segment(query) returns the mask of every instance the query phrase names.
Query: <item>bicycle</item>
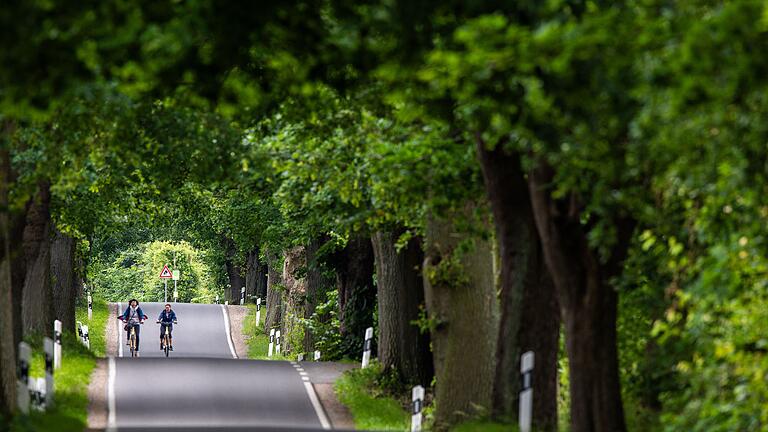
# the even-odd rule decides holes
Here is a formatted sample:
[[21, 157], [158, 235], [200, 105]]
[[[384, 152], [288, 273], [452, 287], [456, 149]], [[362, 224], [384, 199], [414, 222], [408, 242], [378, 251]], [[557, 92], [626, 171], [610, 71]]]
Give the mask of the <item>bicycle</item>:
[[136, 348], [136, 336], [135, 325], [130, 325], [130, 334], [129, 338], [131, 357], [137, 357], [138, 355]]
[[[165, 333], [163, 334], [162, 343], [164, 352], [166, 357], [170, 356], [169, 355], [171, 345], [170, 340], [170, 323], [161, 323], [161, 321], [157, 321], [156, 324], [161, 324], [161, 328], [165, 328]], [[178, 321], [173, 321], [173, 324], [178, 324]]]
[[[125, 326], [130, 326], [128, 341], [128, 345], [130, 346], [131, 357], [139, 357], [139, 353], [137, 345], [137, 336], [135, 326], [137, 325], [135, 324], [126, 323]], [[124, 322], [126, 321], [122, 317], [118, 317], [118, 319]], [[143, 320], [138, 323], [143, 325]]]

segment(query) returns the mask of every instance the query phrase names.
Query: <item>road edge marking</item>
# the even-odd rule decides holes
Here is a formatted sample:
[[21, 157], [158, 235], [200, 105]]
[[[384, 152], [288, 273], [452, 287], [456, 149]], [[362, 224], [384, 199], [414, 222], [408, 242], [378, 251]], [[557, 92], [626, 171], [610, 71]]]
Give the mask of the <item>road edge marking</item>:
[[[119, 357], [123, 357], [122, 331], [124, 331], [121, 325], [119, 324], [123, 321], [117, 321], [118, 333], [118, 351]], [[121, 302], [117, 302], [118, 310], [117, 308], [118, 315], [119, 317], [122, 310], [121, 303]]]
[[312, 405], [321, 424], [323, 429], [327, 430], [331, 429], [331, 425], [315, 391], [313, 386], [311, 382], [304, 381], [303, 383]]
[[227, 309], [226, 309], [225, 305], [220, 305], [223, 313], [224, 319], [225, 328], [227, 337], [227, 341], [233, 358], [237, 359], [238, 357], [234, 348], [234, 344], [232, 338], [230, 321]]
[[108, 387], [107, 391], [108, 395], [108, 419], [106, 431], [108, 432], [112, 432], [116, 431], [116, 401], [115, 394], [116, 372], [116, 365], [114, 357], [109, 357], [108, 364]]

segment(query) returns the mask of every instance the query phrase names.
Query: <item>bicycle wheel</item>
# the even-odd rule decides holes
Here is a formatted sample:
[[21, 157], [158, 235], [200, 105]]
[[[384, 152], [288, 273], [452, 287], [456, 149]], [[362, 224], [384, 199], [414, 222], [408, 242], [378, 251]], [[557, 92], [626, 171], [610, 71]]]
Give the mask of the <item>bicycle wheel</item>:
[[166, 333], [164, 336], [164, 348], [165, 356], [168, 357], [169, 355], [170, 347], [168, 335], [166, 329]]
[[133, 328], [131, 331], [130, 339], [130, 343], [131, 357], [136, 357], [136, 338], [135, 331]]

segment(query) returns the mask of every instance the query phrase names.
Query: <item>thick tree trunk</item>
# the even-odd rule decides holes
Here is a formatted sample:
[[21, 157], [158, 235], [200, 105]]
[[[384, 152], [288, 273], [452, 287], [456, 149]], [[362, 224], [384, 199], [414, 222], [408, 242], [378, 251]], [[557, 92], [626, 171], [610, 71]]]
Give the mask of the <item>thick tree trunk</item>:
[[587, 237], [580, 221], [581, 215], [576, 197], [571, 195], [561, 202], [553, 200], [549, 189], [553, 176], [551, 169], [542, 165], [529, 174], [529, 188], [535, 220], [542, 244], [543, 253], [557, 292], [566, 334], [566, 346], [570, 364], [571, 430], [575, 432], [613, 432], [626, 430], [619, 382], [616, 324], [618, 295], [608, 281], [620, 272], [634, 228], [632, 219], [618, 219], [613, 223], [616, 230], [616, 243], [607, 262], [603, 265], [589, 246]]
[[395, 370], [403, 383], [429, 385], [434, 372], [431, 353], [429, 348], [430, 340], [427, 334], [422, 334], [419, 327], [411, 323], [419, 318], [419, 309], [424, 301], [424, 286], [420, 271], [423, 260], [423, 253], [417, 240], [411, 240], [405, 249], [398, 253], [395, 244], [399, 235], [393, 232], [378, 232], [373, 234], [372, 239], [377, 279], [379, 328], [378, 341], [378, 358], [385, 370]]
[[245, 286], [246, 288], [246, 304], [250, 301], [254, 302], [256, 301], [251, 299], [257, 294], [257, 281], [260, 264], [258, 261], [259, 250], [257, 246], [247, 254], [246, 261]]
[[75, 272], [75, 243], [74, 239], [62, 233], [57, 229], [55, 229], [51, 247], [51, 279], [53, 293], [54, 313], [54, 318], [60, 320], [64, 329], [74, 329], [76, 324], [75, 315], [75, 307], [77, 282]]
[[340, 331], [343, 339], [342, 350], [344, 354], [354, 357], [359, 356], [363, 347], [363, 339], [366, 328], [373, 326], [373, 315], [377, 299], [376, 288], [373, 282], [374, 266], [374, 253], [371, 241], [367, 236], [359, 234], [352, 236], [344, 249], [335, 253], [332, 258], [333, 266], [336, 271], [339, 294], [339, 309]]
[[224, 238], [225, 250], [225, 265], [229, 281], [230, 288], [225, 295], [226, 300], [228, 300], [230, 304], [239, 304], [241, 292], [241, 288], [245, 286], [245, 281], [241, 267], [236, 263], [236, 248], [234, 243], [235, 242], [228, 238]]
[[[9, 153], [3, 146], [0, 150], [0, 269], [0, 322], [0, 415], [7, 417], [15, 410], [16, 402], [16, 343], [14, 335], [14, 327], [21, 327], [18, 322], [21, 318], [13, 309], [14, 303], [21, 303], [13, 295], [12, 269], [14, 260], [13, 254], [21, 255], [18, 247], [19, 243], [15, 243], [15, 248], [11, 250], [11, 232], [16, 227], [12, 227], [12, 217], [8, 199], [9, 185], [11, 178]], [[5, 125], [0, 134], [8, 133]]]
[[282, 276], [285, 289], [283, 293], [283, 302], [281, 330], [283, 351], [289, 352], [298, 349], [304, 349], [305, 339], [306, 334], [302, 320], [305, 316], [305, 312], [307, 284], [307, 258], [306, 249], [302, 246], [297, 246], [288, 251], [285, 256]]
[[[327, 266], [325, 257], [320, 256], [319, 251], [322, 246], [329, 240], [324, 236], [310, 242], [306, 249], [307, 270], [306, 283], [306, 292], [304, 308], [304, 318], [309, 319], [315, 312], [317, 305], [326, 301], [326, 293], [330, 290], [335, 288], [335, 275], [332, 269]], [[309, 328], [305, 327], [304, 340], [303, 344], [304, 352], [314, 352], [315, 348], [315, 343], [314, 336]], [[326, 316], [319, 316], [318, 319], [324, 322], [329, 318]]]
[[[492, 392], [495, 370], [496, 341], [498, 337], [498, 307], [493, 270], [493, 256], [489, 242], [478, 238], [470, 238], [468, 234], [457, 232], [452, 222], [430, 218], [427, 223], [426, 236], [426, 254], [424, 266], [425, 296], [430, 323], [433, 327], [431, 337], [437, 381], [435, 395], [435, 430], [443, 430], [471, 416], [488, 413], [492, 405]], [[471, 241], [471, 249], [459, 248], [459, 244]], [[473, 214], [473, 207], [468, 205], [464, 216]]]
[[265, 328], [267, 332], [272, 328], [279, 326], [282, 319], [282, 293], [284, 289], [282, 278], [282, 266], [277, 263], [278, 259], [275, 255], [268, 253], [268, 269], [267, 288], [266, 303], [267, 311], [265, 319]]
[[26, 222], [23, 237], [23, 244], [25, 260], [27, 264], [22, 297], [22, 314], [24, 335], [41, 334], [51, 336], [53, 331], [53, 307], [50, 277], [50, 216], [49, 209], [50, 197], [49, 184], [41, 181], [38, 185], [37, 193], [28, 206]]
[[266, 300], [267, 294], [268, 272], [267, 264], [257, 263], [256, 277], [255, 294], [256, 296], [262, 298], [262, 305]]
[[539, 239], [530, 205], [529, 193], [518, 154], [505, 152], [502, 142], [490, 151], [478, 136], [476, 140], [478, 155], [483, 173], [485, 190], [492, 209], [501, 265], [500, 280], [501, 314], [497, 346], [495, 382], [493, 393], [493, 414], [496, 419], [511, 420], [517, 418], [520, 383], [520, 355], [529, 350], [535, 352], [536, 358], [533, 376], [534, 400], [533, 423], [538, 431], [554, 431], [557, 427], [557, 361], [560, 318], [555, 292], [542, 257]]

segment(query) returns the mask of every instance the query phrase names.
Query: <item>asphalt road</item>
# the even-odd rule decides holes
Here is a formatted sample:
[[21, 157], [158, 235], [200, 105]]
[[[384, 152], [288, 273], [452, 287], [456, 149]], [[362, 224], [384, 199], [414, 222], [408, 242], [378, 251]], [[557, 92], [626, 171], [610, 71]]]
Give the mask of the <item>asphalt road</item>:
[[[243, 430], [317, 430], [327, 426], [327, 421], [310, 383], [305, 380], [290, 362], [244, 360], [236, 360], [228, 330], [229, 322], [222, 305], [174, 304], [179, 324], [174, 326], [173, 337], [174, 350], [167, 359], [160, 349], [160, 326], [154, 323], [162, 308], [162, 303], [141, 303], [141, 307], [149, 318], [141, 330], [140, 358], [131, 358], [121, 322], [116, 320], [120, 333], [118, 358], [110, 359], [110, 374], [108, 388], [109, 430], [131, 431], [136, 430]], [[118, 305], [122, 312], [127, 304], [122, 303]]]

